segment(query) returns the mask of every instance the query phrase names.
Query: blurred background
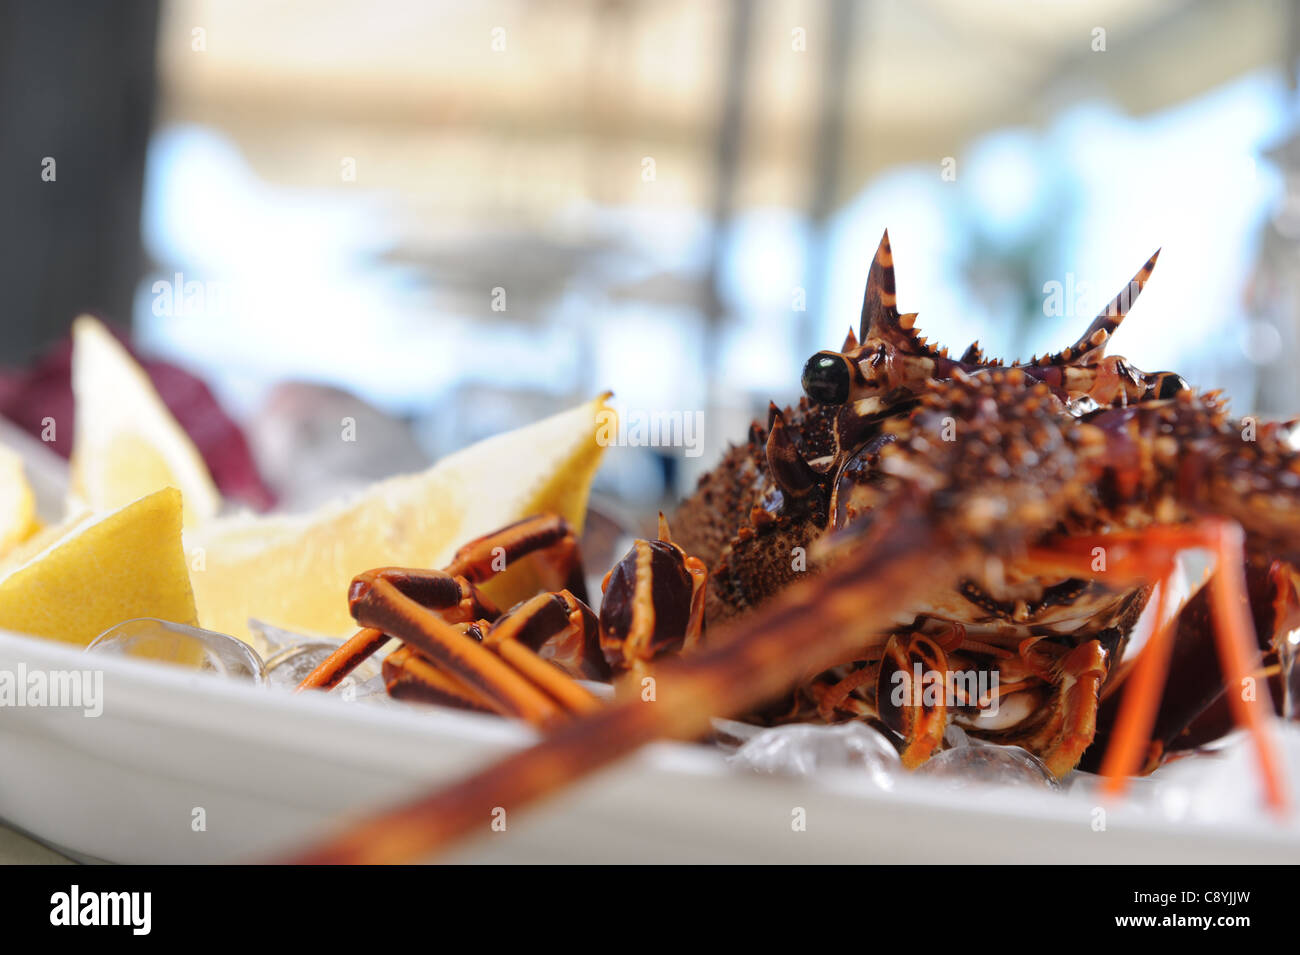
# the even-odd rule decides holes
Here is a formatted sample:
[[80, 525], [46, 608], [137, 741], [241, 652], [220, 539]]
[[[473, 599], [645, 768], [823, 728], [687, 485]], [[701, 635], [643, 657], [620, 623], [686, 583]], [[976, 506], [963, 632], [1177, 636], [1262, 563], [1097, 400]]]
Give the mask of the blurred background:
[[[978, 337], [990, 354], [1012, 358], [1067, 345], [1158, 246], [1164, 249], [1154, 278], [1112, 349], [1147, 370], [1174, 368], [1198, 386], [1226, 388], [1238, 413], [1300, 414], [1300, 138], [1296, 137], [1300, 13], [1290, 0], [548, 0], [368, 0], [249, 0], [95, 3], [0, 0], [0, 364], [0, 413], [31, 429], [33, 396], [65, 380], [68, 323], [88, 308], [113, 320], [158, 376], [180, 369], [197, 377], [246, 434], [257, 475], [235, 496], [252, 506], [306, 507], [351, 484], [419, 466], [485, 435], [520, 425], [610, 388], [625, 411], [704, 413], [703, 453], [631, 448], [606, 456], [597, 505], [637, 519], [684, 492], [770, 400], [795, 400], [802, 361], [855, 326], [867, 267], [883, 228], [891, 229], [901, 307], [919, 313], [922, 333], [959, 350]], [[367, 454], [343, 453], [336, 431], [341, 415], [356, 415]]]

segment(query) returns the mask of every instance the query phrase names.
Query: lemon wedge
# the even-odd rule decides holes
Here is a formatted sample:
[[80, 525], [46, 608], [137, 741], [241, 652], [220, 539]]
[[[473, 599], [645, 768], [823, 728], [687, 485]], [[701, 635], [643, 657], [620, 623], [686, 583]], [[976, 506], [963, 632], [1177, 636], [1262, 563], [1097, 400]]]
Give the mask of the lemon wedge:
[[210, 474], [194, 444], [163, 403], [147, 374], [108, 330], [92, 316], [80, 316], [73, 324], [72, 384], [76, 408], [73, 449], [70, 462], [69, 512], [114, 510], [164, 487], [174, 487], [182, 493], [185, 526], [193, 526], [217, 514], [222, 501]]
[[[346, 591], [353, 576], [370, 568], [389, 565], [434, 568], [446, 563], [461, 543], [535, 513], [557, 513], [581, 528], [591, 483], [604, 450], [598, 436], [613, 416], [603, 397], [523, 428], [484, 440], [449, 456], [424, 472], [382, 480], [353, 499], [333, 503], [309, 515], [270, 517], [244, 516], [218, 518], [186, 533], [186, 545], [201, 626], [250, 640], [247, 621], [251, 617], [297, 632], [339, 636], [356, 629], [347, 610]], [[528, 562], [521, 562], [493, 582], [490, 592], [507, 607], [536, 587]]]
[[0, 628], [84, 646], [108, 628], [135, 617], [154, 617], [182, 624], [196, 624], [195, 606], [182, 545], [182, 499], [179, 491], [167, 487], [111, 513], [85, 516], [45, 530], [18, 548], [0, 569]]
[[8, 553], [14, 546], [27, 538], [38, 529], [39, 523], [36, 517], [35, 500], [31, 487], [26, 478], [21, 456], [4, 446], [0, 446], [0, 558]]

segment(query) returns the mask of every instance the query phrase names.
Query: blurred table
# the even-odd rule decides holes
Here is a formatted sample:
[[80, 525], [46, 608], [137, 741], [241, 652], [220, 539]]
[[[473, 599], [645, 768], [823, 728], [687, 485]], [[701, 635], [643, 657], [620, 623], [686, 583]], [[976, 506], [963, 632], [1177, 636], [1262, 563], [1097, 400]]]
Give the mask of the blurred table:
[[71, 860], [0, 823], [0, 865], [27, 864], [73, 864]]

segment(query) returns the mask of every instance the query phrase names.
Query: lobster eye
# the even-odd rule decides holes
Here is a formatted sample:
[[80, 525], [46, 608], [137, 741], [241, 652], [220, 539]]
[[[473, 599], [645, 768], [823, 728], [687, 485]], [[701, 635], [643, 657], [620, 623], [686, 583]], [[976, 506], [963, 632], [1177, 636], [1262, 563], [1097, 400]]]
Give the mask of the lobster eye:
[[1183, 378], [1175, 373], [1169, 372], [1159, 372], [1157, 376], [1159, 383], [1157, 398], [1162, 400], [1174, 398], [1180, 391], [1186, 390], [1190, 387]]
[[831, 352], [819, 352], [811, 357], [804, 366], [801, 381], [803, 389], [809, 398], [815, 402], [823, 404], [842, 404], [847, 400], [850, 390], [850, 371], [847, 360], [841, 355]]

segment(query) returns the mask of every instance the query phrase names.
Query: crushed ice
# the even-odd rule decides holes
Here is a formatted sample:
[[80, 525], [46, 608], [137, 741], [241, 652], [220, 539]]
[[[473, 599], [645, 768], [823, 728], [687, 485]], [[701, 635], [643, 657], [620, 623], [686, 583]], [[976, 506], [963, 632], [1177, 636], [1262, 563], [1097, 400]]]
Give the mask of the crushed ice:
[[863, 773], [874, 783], [884, 789], [892, 788], [894, 777], [902, 769], [895, 747], [878, 731], [863, 723], [851, 722], [832, 726], [797, 724], [761, 729], [747, 739], [727, 759], [732, 765], [765, 774], [805, 776], [830, 771], [846, 771]]

